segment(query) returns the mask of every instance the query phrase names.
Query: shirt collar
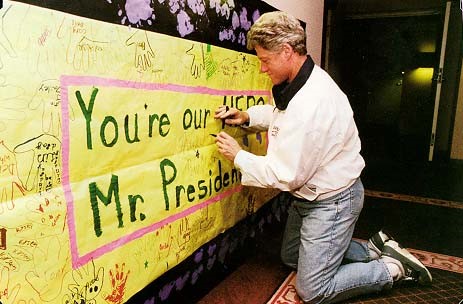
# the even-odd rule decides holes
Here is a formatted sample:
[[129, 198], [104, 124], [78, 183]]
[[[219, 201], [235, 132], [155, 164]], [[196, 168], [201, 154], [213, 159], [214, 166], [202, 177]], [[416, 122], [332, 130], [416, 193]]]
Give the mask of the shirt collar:
[[273, 86], [272, 89], [273, 98], [275, 102], [276, 106], [279, 110], [285, 110], [287, 107], [290, 101], [294, 96], [302, 87], [306, 83], [312, 72], [315, 64], [310, 55], [307, 55], [307, 58], [294, 79], [291, 83], [285, 82]]

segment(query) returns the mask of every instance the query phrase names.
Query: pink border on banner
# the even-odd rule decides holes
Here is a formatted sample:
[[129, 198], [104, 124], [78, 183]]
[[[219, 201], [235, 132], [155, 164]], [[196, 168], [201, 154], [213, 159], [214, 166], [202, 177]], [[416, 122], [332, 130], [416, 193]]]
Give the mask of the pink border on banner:
[[77, 239], [75, 226], [74, 202], [70, 185], [69, 174], [69, 154], [70, 148], [69, 127], [68, 86], [74, 85], [87, 86], [120, 87], [147, 90], [172, 91], [187, 94], [230, 95], [258, 95], [270, 97], [270, 91], [262, 90], [220, 90], [199, 86], [195, 87], [172, 84], [148, 83], [98, 77], [62, 75], [60, 80], [61, 84], [62, 135], [62, 183], [67, 204], [67, 221], [68, 225], [73, 269], [85, 264], [94, 259], [148, 233], [156, 230], [166, 225], [191, 214], [207, 206], [233, 194], [241, 191], [242, 187], [241, 185], [221, 193], [203, 202], [148, 226], [135, 231], [116, 240], [99, 247], [88, 253], [80, 256], [77, 244]]

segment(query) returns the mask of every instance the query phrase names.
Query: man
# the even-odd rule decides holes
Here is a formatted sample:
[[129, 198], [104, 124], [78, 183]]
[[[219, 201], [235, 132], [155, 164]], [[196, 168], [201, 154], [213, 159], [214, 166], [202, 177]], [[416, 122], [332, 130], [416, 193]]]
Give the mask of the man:
[[352, 240], [355, 225], [363, 205], [364, 191], [360, 176], [365, 164], [360, 154], [361, 145], [351, 107], [346, 96], [329, 76], [307, 56], [305, 33], [297, 19], [283, 12], [270, 12], [262, 15], [251, 28], [247, 35], [249, 49], [254, 49], [261, 63], [261, 72], [267, 73], [273, 84], [272, 92], [276, 108], [271, 105], [254, 106], [245, 111], [221, 106], [215, 113], [215, 119], [224, 119], [227, 124], [268, 130], [269, 143], [266, 156], [258, 156], [243, 150], [234, 138], [221, 131], [216, 138], [217, 149], [242, 172], [242, 185], [281, 189], [292, 194], [281, 252], [283, 262], [297, 270], [296, 288], [299, 296], [305, 303], [333, 303], [355, 296], [391, 288], [394, 283], [403, 280], [413, 280], [423, 284], [431, 284], [432, 276], [424, 265], [383, 231], [378, 232], [367, 242], [357, 242]]

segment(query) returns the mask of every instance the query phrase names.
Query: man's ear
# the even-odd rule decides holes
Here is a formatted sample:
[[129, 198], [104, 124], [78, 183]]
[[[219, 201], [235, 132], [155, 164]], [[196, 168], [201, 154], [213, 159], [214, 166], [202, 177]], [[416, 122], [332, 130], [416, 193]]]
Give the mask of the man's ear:
[[284, 54], [285, 58], [285, 59], [289, 59], [294, 51], [292, 47], [288, 43], [284, 43], [282, 47], [282, 50]]

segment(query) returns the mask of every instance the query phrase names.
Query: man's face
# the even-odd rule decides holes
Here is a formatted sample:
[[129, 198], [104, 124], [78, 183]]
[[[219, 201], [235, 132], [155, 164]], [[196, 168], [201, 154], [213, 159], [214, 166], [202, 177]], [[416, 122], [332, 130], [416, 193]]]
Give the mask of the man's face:
[[267, 73], [271, 80], [274, 85], [280, 84], [288, 79], [289, 75], [289, 61], [285, 60], [284, 51], [276, 52], [267, 50], [259, 46], [255, 46], [255, 50], [259, 59], [261, 63], [260, 71], [263, 73]]

